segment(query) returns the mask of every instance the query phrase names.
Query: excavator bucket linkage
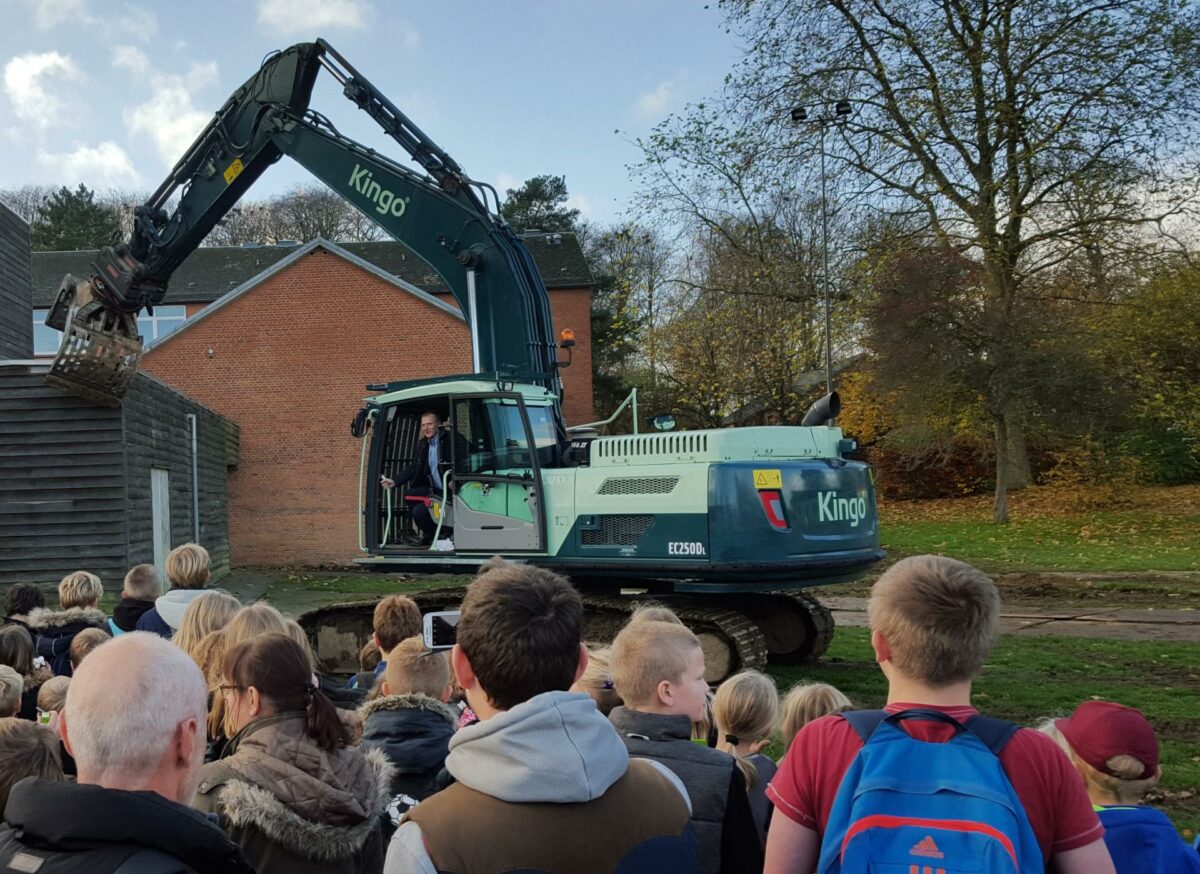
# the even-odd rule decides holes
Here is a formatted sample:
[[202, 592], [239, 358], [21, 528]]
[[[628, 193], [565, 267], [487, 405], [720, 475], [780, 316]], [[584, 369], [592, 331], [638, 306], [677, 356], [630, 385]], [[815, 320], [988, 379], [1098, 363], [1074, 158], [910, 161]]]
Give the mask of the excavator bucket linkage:
[[57, 355], [46, 378], [46, 382], [71, 394], [104, 406], [118, 407], [137, 371], [143, 348], [134, 315], [109, 311], [93, 296], [89, 281], [66, 277], [46, 323], [63, 331], [64, 335]]

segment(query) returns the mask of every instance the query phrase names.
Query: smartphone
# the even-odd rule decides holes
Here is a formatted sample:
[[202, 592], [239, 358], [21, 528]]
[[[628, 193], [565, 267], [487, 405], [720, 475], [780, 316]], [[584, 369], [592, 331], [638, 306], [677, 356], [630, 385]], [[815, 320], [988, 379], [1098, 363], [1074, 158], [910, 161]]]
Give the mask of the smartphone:
[[426, 647], [431, 650], [438, 651], [450, 649], [455, 645], [457, 637], [457, 627], [460, 616], [460, 611], [429, 612], [423, 616], [423, 638]]

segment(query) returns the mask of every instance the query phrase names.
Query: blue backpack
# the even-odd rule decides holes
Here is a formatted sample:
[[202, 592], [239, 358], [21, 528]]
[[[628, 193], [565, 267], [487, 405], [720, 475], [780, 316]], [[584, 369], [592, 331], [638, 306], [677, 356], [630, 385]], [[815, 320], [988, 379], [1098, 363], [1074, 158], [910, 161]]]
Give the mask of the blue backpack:
[[[997, 756], [1018, 728], [1013, 724], [976, 715], [962, 723], [939, 711], [913, 709], [890, 715], [882, 711], [857, 711], [842, 714], [865, 743], [842, 779], [823, 837], [818, 871], [822, 874], [837, 872], [887, 872], [891, 874], [956, 874], [960, 872], [1007, 874], [1043, 873], [1044, 859], [1023, 807]], [[909, 735], [899, 724], [906, 719], [932, 720], [954, 725], [955, 735], [945, 743], [921, 741]]]

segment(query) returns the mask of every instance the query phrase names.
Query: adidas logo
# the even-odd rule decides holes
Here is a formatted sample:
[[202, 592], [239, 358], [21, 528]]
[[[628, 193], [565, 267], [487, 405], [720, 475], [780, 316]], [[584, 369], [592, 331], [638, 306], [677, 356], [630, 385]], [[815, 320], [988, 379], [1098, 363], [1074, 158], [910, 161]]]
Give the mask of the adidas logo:
[[937, 846], [932, 836], [927, 836], [911, 848], [910, 855], [919, 856], [921, 857], [943, 859], [944, 855]]

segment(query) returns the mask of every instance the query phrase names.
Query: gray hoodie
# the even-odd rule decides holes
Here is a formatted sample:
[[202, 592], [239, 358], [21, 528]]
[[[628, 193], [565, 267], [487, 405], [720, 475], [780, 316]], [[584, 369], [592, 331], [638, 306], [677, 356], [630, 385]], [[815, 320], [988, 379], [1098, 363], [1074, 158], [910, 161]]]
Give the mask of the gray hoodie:
[[174, 588], [155, 600], [155, 608], [160, 618], [174, 631], [178, 630], [187, 607], [197, 598], [212, 590], [206, 589], [190, 589]]
[[[597, 710], [587, 693], [546, 692], [490, 719], [460, 729], [451, 741], [445, 767], [456, 780], [475, 790], [506, 802], [543, 803], [574, 803], [592, 801], [605, 793], [628, 769], [628, 752], [611, 724]], [[384, 874], [436, 874], [416, 822], [404, 821], [394, 835], [387, 853]], [[669, 769], [661, 768], [686, 800], [688, 795], [682, 784]]]

